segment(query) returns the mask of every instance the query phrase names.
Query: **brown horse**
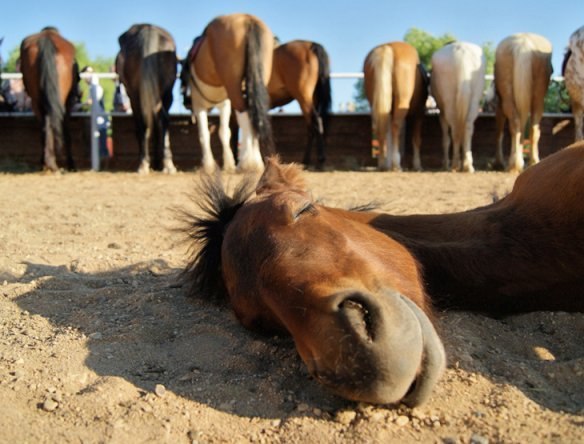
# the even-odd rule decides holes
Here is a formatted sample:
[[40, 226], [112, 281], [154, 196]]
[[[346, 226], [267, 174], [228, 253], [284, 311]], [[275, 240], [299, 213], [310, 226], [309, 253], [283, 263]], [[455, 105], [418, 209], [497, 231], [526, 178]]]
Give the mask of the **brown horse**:
[[497, 97], [496, 119], [497, 133], [497, 145], [495, 165], [500, 168], [504, 165], [503, 154], [503, 136], [505, 121], [509, 121], [509, 131], [511, 139], [511, 150], [507, 170], [520, 172], [524, 167], [522, 135], [530, 116], [530, 147], [529, 166], [539, 162], [539, 155], [540, 123], [544, 108], [544, 100], [549, 84], [552, 68], [551, 62], [552, 50], [551, 43], [543, 37], [533, 33], [520, 33], [508, 37], [501, 41], [497, 47], [495, 57], [495, 86]]
[[432, 306], [505, 314], [537, 310], [584, 311], [584, 204], [579, 193], [584, 187], [584, 143], [551, 156], [519, 176], [511, 193], [495, 203], [466, 212], [438, 215], [393, 216], [370, 211], [348, 211], [319, 205], [305, 186], [299, 167], [282, 165], [271, 159], [254, 192], [248, 181], [229, 198], [219, 180], [207, 179], [202, 199], [207, 216], [187, 216], [189, 237], [194, 241], [193, 255], [183, 275], [190, 281], [192, 295], [227, 299], [241, 322], [246, 328], [289, 331], [300, 355], [315, 378], [341, 396], [354, 400], [378, 403], [406, 402], [413, 407], [427, 400], [445, 365], [445, 354], [440, 340], [432, 324]]
[[[219, 107], [221, 115], [220, 136], [223, 144], [224, 168], [228, 170], [233, 168], [234, 161], [229, 147], [230, 133], [228, 118], [231, 113], [231, 106], [235, 109], [238, 123], [242, 130], [242, 140], [238, 166], [239, 170], [263, 170], [262, 151], [269, 153], [273, 152], [271, 125], [268, 114], [269, 100], [267, 88], [272, 67], [274, 40], [271, 30], [258, 18], [247, 14], [231, 14], [217, 17], [208, 24], [200, 39], [196, 39], [183, 66], [183, 81], [188, 82], [191, 98], [192, 112], [198, 123], [199, 138], [202, 149], [202, 166], [207, 173], [215, 169], [215, 163], [210, 147], [210, 136], [208, 126], [207, 113], [210, 108]], [[183, 83], [183, 94], [188, 87]]]
[[421, 142], [421, 128], [425, 110], [425, 104], [428, 93], [428, 76], [420, 62], [418, 54], [414, 47], [404, 42], [393, 42], [378, 46], [369, 52], [364, 63], [364, 80], [365, 92], [371, 107], [373, 132], [379, 141], [380, 151], [378, 159], [378, 165], [380, 170], [401, 170], [400, 134], [406, 118], [410, 114], [413, 118], [413, 128], [412, 141], [414, 153], [413, 166], [414, 170], [421, 170], [420, 148]]
[[78, 87], [79, 77], [78, 67], [75, 58], [75, 48], [72, 43], [61, 36], [55, 27], [46, 27], [39, 33], [28, 36], [21, 43], [20, 51], [21, 69], [26, 90], [31, 99], [33, 111], [42, 126], [43, 150], [41, 164], [45, 169], [58, 172], [57, 155], [61, 155], [64, 145], [68, 170], [75, 170], [71, 149], [71, 140], [69, 130], [69, 119], [70, 111], [79, 98], [79, 91]]
[[173, 163], [168, 132], [169, 120], [169, 109], [173, 100], [172, 90], [177, 74], [177, 65], [176, 46], [173, 38], [165, 29], [149, 24], [134, 24], [118, 38], [120, 50], [116, 58], [116, 71], [125, 87], [131, 103], [140, 151], [139, 173], [148, 173], [150, 169], [150, 150], [153, 145], [153, 169], [161, 169], [166, 173], [175, 173], [176, 169]]
[[569, 93], [575, 128], [575, 142], [584, 139], [584, 76], [584, 26], [574, 32], [570, 37], [568, 50], [565, 55], [562, 67], [562, 74], [564, 77], [565, 85]]
[[307, 166], [311, 163], [311, 154], [313, 142], [316, 138], [317, 158], [316, 169], [323, 169], [326, 159], [325, 149], [328, 120], [331, 109], [331, 95], [329, 57], [322, 45], [314, 42], [302, 40], [295, 40], [277, 46], [274, 51], [272, 72], [268, 86], [271, 108], [283, 106], [289, 103], [293, 100], [297, 100], [307, 125], [308, 135], [307, 144], [302, 163]]

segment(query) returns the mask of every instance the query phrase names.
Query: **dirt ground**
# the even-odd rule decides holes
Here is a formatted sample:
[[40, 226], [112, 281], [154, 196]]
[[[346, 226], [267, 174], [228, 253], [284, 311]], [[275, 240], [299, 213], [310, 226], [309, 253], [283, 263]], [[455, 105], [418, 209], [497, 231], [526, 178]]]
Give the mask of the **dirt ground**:
[[[241, 328], [229, 310], [187, 298], [176, 277], [186, 261], [186, 248], [172, 229], [178, 224], [171, 208], [192, 205], [189, 195], [199, 177], [193, 172], [171, 176], [81, 172], [55, 176], [38, 174], [0, 174], [0, 443], [128, 443], [141, 442], [200, 443], [213, 442], [359, 443], [382, 442], [469, 443], [584, 442], [584, 314], [541, 312], [499, 319], [461, 312], [440, 313], [438, 326], [446, 346], [449, 366], [429, 403], [417, 409], [349, 403], [328, 393], [309, 377], [288, 337], [259, 337]], [[374, 201], [390, 213], [449, 212], [485, 204], [510, 191], [515, 175], [482, 171], [475, 174], [425, 173], [329, 172], [307, 174], [314, 195], [331, 205], [347, 207]]]

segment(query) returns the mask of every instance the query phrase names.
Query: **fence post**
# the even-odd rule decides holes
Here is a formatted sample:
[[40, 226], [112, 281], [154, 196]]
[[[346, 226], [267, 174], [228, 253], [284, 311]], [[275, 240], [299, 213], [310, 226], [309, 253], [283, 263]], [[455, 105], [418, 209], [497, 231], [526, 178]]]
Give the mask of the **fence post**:
[[91, 169], [95, 171], [99, 171], [100, 162], [99, 155], [99, 140], [100, 136], [97, 125], [97, 120], [101, 113], [99, 102], [97, 95], [97, 85], [99, 81], [98, 77], [94, 73], [91, 76], [90, 90], [91, 102], [90, 116], [91, 124]]

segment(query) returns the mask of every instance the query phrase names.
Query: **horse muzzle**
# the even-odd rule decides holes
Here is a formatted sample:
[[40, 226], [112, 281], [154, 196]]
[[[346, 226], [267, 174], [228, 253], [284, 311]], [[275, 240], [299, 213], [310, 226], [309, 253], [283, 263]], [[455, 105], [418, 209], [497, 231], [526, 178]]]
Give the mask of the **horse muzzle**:
[[320, 333], [302, 349], [310, 351], [307, 356], [301, 354], [311, 374], [321, 383], [340, 396], [352, 400], [380, 404], [393, 404], [401, 401], [412, 407], [424, 403], [430, 396], [433, 388], [443, 372], [446, 360], [443, 346], [432, 324], [426, 315], [414, 302], [394, 291], [386, 291], [376, 295], [360, 292], [343, 292], [332, 297], [332, 318], [317, 327]]

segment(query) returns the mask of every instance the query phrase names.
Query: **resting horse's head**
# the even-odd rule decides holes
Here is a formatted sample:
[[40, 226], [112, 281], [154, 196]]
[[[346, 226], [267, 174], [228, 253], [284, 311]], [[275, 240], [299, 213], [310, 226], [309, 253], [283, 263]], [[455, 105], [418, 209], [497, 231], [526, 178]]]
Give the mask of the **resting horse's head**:
[[205, 199], [208, 217], [191, 216], [190, 235], [200, 243], [185, 274], [193, 285], [193, 293], [201, 296], [215, 292], [226, 297], [244, 327], [257, 330], [285, 330], [291, 334], [301, 357], [313, 377], [337, 394], [348, 399], [376, 403], [395, 403], [401, 401], [413, 406], [426, 400], [444, 368], [445, 359], [443, 347], [430, 320], [429, 308], [416, 260], [401, 244], [371, 227], [367, 222], [368, 214], [325, 207], [315, 202], [307, 190], [297, 166], [280, 164], [271, 158], [254, 192], [242, 186], [233, 198], [228, 198], [219, 182], [207, 179]]

